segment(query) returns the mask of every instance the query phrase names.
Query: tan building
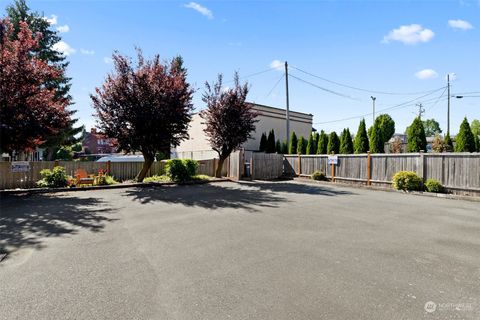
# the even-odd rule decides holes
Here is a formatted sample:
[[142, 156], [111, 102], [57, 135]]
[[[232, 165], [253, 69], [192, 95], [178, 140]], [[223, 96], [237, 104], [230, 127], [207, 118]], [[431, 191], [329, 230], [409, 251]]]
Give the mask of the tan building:
[[[282, 141], [286, 140], [286, 118], [285, 109], [276, 108], [257, 104], [253, 104], [254, 108], [259, 114], [257, 118], [256, 129], [251, 138], [242, 147], [248, 151], [258, 151], [261, 137], [264, 132], [268, 133], [272, 128], [274, 130], [276, 139]], [[205, 134], [203, 130], [204, 128], [203, 120], [198, 113], [193, 115], [189, 131], [190, 138], [182, 142], [175, 150], [177, 157], [181, 158], [206, 159], [218, 157], [217, 153], [212, 150]], [[312, 125], [313, 115], [305, 113], [290, 111], [290, 132], [295, 131], [297, 137], [303, 136], [307, 138], [312, 130]]]

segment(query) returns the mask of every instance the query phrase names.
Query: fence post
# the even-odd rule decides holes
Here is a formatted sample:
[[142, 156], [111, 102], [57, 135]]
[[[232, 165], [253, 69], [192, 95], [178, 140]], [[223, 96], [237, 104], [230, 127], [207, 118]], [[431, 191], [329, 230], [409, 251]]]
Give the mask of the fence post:
[[425, 172], [425, 167], [424, 154], [424, 150], [420, 150], [420, 158], [418, 168], [418, 175], [421, 177], [422, 181], [422, 187], [426, 177]]
[[109, 175], [110, 177], [111, 173], [111, 161], [109, 161], [111, 160], [107, 161], [107, 168], [106, 172], [107, 170], [107, 175]]
[[367, 156], [367, 185], [371, 185], [371, 155], [370, 151], [368, 151]]
[[252, 180], [254, 179], [253, 170], [253, 152], [252, 155], [250, 159], [250, 176]]
[[211, 175], [215, 177], [216, 176], [217, 166], [217, 160], [216, 158], [212, 159], [214, 160], [213, 165], [213, 175]]
[[[331, 176], [332, 182], [333, 182], [337, 181], [335, 179], [335, 166], [332, 162], [331, 167]], [[333, 155], [331, 156], [335, 155], [333, 151], [331, 154]], [[327, 161], [328, 163], [328, 159], [327, 157]]]
[[59, 166], [59, 162], [60, 161], [56, 160], [54, 162], [54, 167], [58, 167]]
[[298, 176], [302, 175], [301, 174], [301, 156], [302, 155], [298, 154]]

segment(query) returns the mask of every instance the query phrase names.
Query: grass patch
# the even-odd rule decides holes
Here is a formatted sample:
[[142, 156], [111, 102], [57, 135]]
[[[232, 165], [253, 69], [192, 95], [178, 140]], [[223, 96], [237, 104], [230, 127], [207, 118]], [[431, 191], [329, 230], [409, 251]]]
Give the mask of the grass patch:
[[143, 182], [147, 183], [154, 182], [171, 182], [171, 180], [168, 176], [164, 175], [153, 175], [155, 176], [148, 177], [143, 180]]
[[196, 175], [192, 177], [192, 181], [206, 181], [213, 180], [213, 177], [212, 177], [205, 175]]
[[[147, 183], [154, 182], [158, 183], [165, 182], [175, 182], [166, 175], [155, 175], [150, 177], [145, 178], [143, 182]], [[190, 177], [192, 178], [183, 182], [196, 181], [208, 181], [213, 179], [212, 177], [205, 175], [197, 175]]]

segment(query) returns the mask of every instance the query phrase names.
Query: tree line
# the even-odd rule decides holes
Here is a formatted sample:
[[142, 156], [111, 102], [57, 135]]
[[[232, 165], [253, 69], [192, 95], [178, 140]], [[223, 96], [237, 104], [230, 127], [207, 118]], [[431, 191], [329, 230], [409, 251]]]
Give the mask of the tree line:
[[[356, 135], [352, 135], [348, 127], [344, 129], [339, 136], [335, 131], [328, 134], [324, 131], [312, 132], [307, 138], [300, 136], [299, 138], [293, 130], [291, 134], [288, 146], [286, 141], [275, 140], [275, 134], [273, 129], [267, 134], [263, 133], [260, 140], [259, 151], [269, 153], [296, 154], [312, 155], [317, 154], [359, 154], [368, 152], [375, 153], [385, 153], [385, 144], [389, 142], [395, 131], [395, 121], [387, 114], [381, 114], [375, 120], [374, 125], [367, 130], [365, 120], [361, 119]], [[471, 126], [465, 116], [454, 144], [448, 132], [443, 138], [440, 134], [441, 130], [438, 123], [433, 119], [421, 120], [418, 116], [406, 130], [407, 141], [406, 146], [406, 152], [414, 152], [427, 151], [427, 136], [435, 136], [432, 143], [432, 151], [437, 152], [480, 152], [480, 120], [473, 120]], [[393, 154], [403, 152], [403, 141], [396, 137], [388, 146]]]

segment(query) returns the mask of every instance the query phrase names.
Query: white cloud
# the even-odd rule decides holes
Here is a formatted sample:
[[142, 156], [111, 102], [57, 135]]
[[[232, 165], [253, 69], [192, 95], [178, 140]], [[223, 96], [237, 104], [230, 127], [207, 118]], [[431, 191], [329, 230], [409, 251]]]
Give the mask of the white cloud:
[[62, 25], [64, 26], [59, 26], [55, 29], [59, 32], [62, 33], [66, 33], [70, 31], [70, 29], [68, 25]]
[[473, 29], [474, 28], [471, 23], [470, 23], [467, 21], [458, 19], [456, 20], [449, 20], [448, 23], [449, 26], [454, 29], [467, 30]]
[[51, 25], [56, 25], [58, 21], [57, 20], [58, 17], [55, 15], [51, 15], [49, 19], [49, 17], [44, 17], [45, 20]]
[[438, 77], [438, 73], [435, 70], [431, 69], [425, 69], [415, 73], [415, 76], [419, 79], [423, 80], [428, 79], [432, 79]]
[[103, 59], [106, 64], [110, 64], [114, 62], [113, 61], [112, 58], [108, 57], [104, 57], [104, 59]]
[[205, 7], [195, 2], [191, 2], [189, 3], [184, 5], [184, 7], [195, 10], [196, 11], [205, 16], [209, 19], [214, 19], [212, 11]]
[[279, 60], [273, 60], [270, 64], [270, 68], [278, 70], [283, 70], [284, 66], [284, 62], [283, 62]]
[[96, 53], [93, 50], [83, 49], [84, 48], [80, 49], [80, 53], [86, 55], [93, 55]]
[[63, 41], [58, 41], [60, 42], [55, 43], [52, 48], [56, 51], [61, 53], [65, 55], [66, 56], [70, 55], [76, 52], [77, 51], [70, 46], [70, 45]]
[[385, 36], [382, 42], [387, 43], [391, 41], [399, 41], [405, 44], [410, 45], [415, 44], [419, 42], [427, 42], [431, 40], [435, 35], [433, 31], [425, 28], [418, 24], [412, 24], [410, 25], [404, 25], [392, 30], [387, 36]]

